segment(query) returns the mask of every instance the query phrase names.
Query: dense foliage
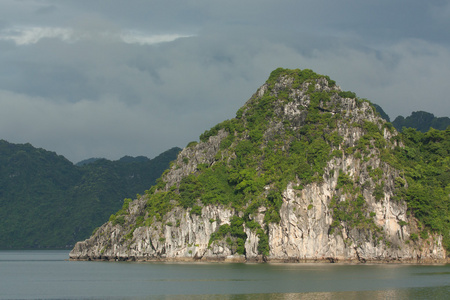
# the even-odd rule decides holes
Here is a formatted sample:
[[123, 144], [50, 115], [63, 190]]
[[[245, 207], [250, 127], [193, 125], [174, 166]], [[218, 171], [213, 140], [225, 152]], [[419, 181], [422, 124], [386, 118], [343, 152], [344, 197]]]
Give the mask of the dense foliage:
[[450, 250], [450, 238], [449, 234], [450, 230], [450, 125], [446, 130], [442, 131], [432, 129], [425, 133], [416, 130], [411, 128], [405, 128], [401, 135], [402, 139], [405, 144], [404, 148], [396, 147], [396, 157], [404, 170], [406, 182], [399, 178], [397, 184], [399, 188], [397, 194], [397, 199], [406, 199], [409, 212], [419, 219], [421, 223], [420, 225], [423, 237], [427, 236], [429, 231], [442, 233], [444, 237], [444, 242], [447, 250]]
[[147, 159], [126, 157], [118, 161], [99, 159], [81, 166], [76, 166], [63, 157], [42, 149], [38, 149], [29, 144], [13, 144], [0, 140], [0, 248], [54, 248], [71, 247], [75, 242], [86, 238], [92, 233], [93, 229], [106, 221], [110, 215], [121, 207], [125, 197], [133, 197], [138, 193], [143, 193], [148, 186], [154, 184], [156, 180], [175, 158], [180, 149], [174, 148], [151, 160]]

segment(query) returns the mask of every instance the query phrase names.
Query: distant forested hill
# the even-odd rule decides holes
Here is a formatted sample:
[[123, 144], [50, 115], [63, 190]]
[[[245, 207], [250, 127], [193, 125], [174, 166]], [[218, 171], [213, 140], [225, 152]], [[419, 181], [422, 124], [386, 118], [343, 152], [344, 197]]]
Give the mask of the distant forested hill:
[[152, 159], [141, 157], [134, 158], [127, 156], [117, 161], [102, 159], [89, 160], [79, 165], [75, 165], [62, 156], [52, 152], [36, 148], [29, 144], [13, 144], [0, 139], [0, 248], [24, 248], [71, 247], [75, 242], [86, 238], [91, 234], [93, 229], [102, 224], [122, 206], [124, 198], [133, 197], [151, 187], [176, 156], [181, 149], [173, 148]]
[[380, 106], [376, 104], [372, 103], [372, 104], [375, 108], [378, 113], [379, 113], [382, 118], [389, 122], [390, 122], [390, 118]]
[[450, 118], [446, 117], [436, 117], [431, 113], [426, 112], [422, 111], [412, 112], [412, 114], [405, 118], [402, 116], [398, 116], [392, 123], [398, 131], [402, 131], [403, 127], [416, 129], [421, 132], [427, 132], [431, 128], [439, 130], [445, 130], [450, 124]]

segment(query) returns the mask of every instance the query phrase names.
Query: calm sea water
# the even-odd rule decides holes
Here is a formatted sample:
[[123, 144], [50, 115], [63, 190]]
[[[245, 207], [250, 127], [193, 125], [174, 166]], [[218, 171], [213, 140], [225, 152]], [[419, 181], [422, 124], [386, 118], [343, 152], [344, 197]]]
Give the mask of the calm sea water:
[[233, 299], [450, 299], [450, 265], [429, 266], [421, 265], [350, 265], [328, 264], [238, 264], [216, 263], [144, 263], [122, 262], [78, 262], [68, 261], [68, 251], [0, 251], [0, 299]]

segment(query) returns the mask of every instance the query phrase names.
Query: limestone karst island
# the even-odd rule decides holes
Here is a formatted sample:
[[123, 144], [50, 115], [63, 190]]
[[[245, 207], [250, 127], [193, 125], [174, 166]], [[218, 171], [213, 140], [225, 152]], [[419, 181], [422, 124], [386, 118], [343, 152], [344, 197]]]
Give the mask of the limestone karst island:
[[309, 70], [277, 69], [236, 114], [235, 118], [223, 122], [200, 135], [200, 141], [189, 143], [152, 187], [136, 200], [125, 200], [123, 207], [85, 241], [78, 242], [70, 253], [71, 260], [201, 261], [272, 262], [384, 262], [437, 263], [446, 262], [449, 245], [449, 209], [450, 179], [449, 170], [450, 128], [444, 131], [430, 130], [426, 134], [411, 129], [400, 133], [380, 116], [370, 102], [340, 88], [332, 79]]

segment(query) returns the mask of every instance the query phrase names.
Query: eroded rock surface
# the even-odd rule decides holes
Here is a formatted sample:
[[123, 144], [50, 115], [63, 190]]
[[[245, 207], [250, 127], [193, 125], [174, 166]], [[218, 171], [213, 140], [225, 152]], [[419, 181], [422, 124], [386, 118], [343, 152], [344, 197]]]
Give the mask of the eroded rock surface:
[[[328, 102], [319, 107], [322, 113], [341, 116], [335, 129], [342, 140], [330, 149], [336, 153], [327, 163], [320, 180], [303, 185], [300, 179], [292, 180], [282, 192], [282, 203], [279, 212], [279, 222], [265, 222], [267, 208], [262, 206], [247, 217], [258, 224], [258, 228], [242, 225], [246, 236], [244, 254], [239, 254], [235, 243], [228, 238], [211, 239], [225, 223], [229, 225], [234, 216], [243, 218], [244, 212], [237, 210], [231, 205], [201, 205], [201, 212], [193, 213], [192, 208], [183, 208], [174, 204], [174, 208], [158, 219], [154, 217], [150, 225], [135, 226], [139, 218], [146, 220], [149, 216], [146, 207], [147, 200], [146, 195], [130, 203], [124, 216], [124, 224], [105, 223], [88, 240], [77, 243], [70, 254], [70, 258], [76, 260], [119, 260], [234, 261], [317, 262], [446, 262], [446, 256], [441, 236], [430, 234], [427, 239], [417, 238], [419, 232], [417, 220], [408, 213], [405, 201], [395, 198], [396, 184], [405, 184], [401, 173], [379, 157], [382, 150], [374, 146], [367, 147], [364, 152], [356, 152], [352, 150], [367, 133], [362, 124], [375, 124], [381, 132], [386, 143], [380, 147], [391, 149], [399, 145], [395, 139], [396, 131], [383, 127], [384, 121], [374, 111], [373, 107], [367, 102], [339, 96], [340, 87], [330, 85], [326, 78], [305, 82], [296, 87], [293, 79], [288, 76], [281, 76], [272, 88], [265, 83], [246, 104], [258, 101], [268, 93], [277, 99], [273, 109], [275, 117], [262, 135], [266, 142], [285, 133], [287, 123], [293, 132], [297, 131], [305, 124], [311, 99], [308, 92], [312, 83], [315, 91], [333, 93]], [[200, 166], [210, 167], [219, 161], [229, 162], [236, 157], [233, 151], [221, 148], [221, 142], [230, 134], [222, 129], [205, 141], [185, 148], [179, 155], [170, 170], [163, 175], [165, 185], [158, 192], [165, 192], [179, 187], [183, 178], [198, 171]], [[261, 248], [261, 238], [267, 238], [269, 252], [264, 254]], [[281, 94], [287, 91], [290, 101], [281, 101]], [[351, 183], [343, 187], [340, 180], [345, 177]], [[242, 113], [244, 117], [247, 111], [243, 108]]]

